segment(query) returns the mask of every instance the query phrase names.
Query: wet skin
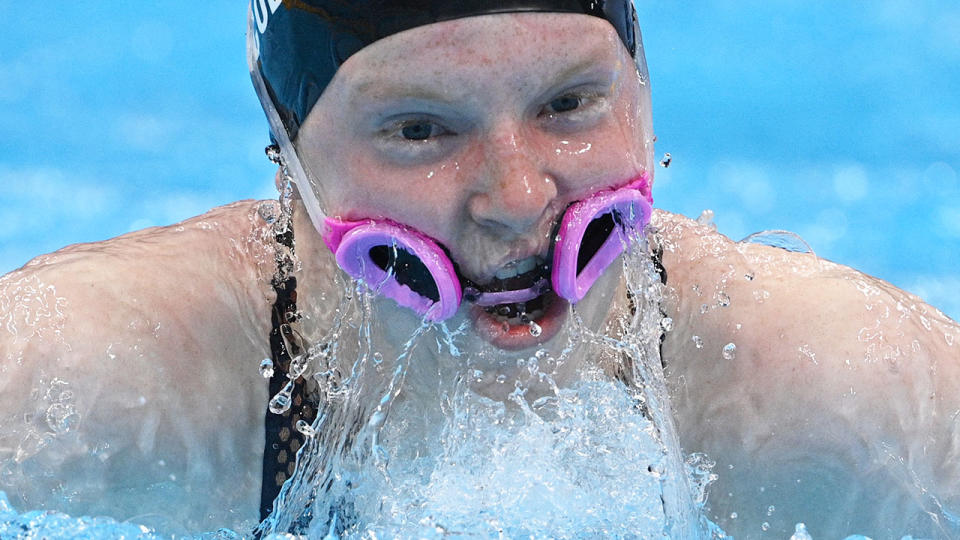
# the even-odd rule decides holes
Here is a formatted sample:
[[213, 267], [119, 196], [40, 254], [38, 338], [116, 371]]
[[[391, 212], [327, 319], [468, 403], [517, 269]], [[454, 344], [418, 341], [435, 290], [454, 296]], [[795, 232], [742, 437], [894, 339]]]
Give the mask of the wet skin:
[[[0, 281], [0, 460], [18, 456], [33, 474], [0, 488], [27, 502], [23, 509], [42, 507], [128, 518], [152, 509], [195, 531], [227, 525], [244, 531], [241, 521], [257, 517], [266, 386], [256, 367], [267, 356], [274, 261], [268, 225], [257, 215], [258, 202], [241, 202], [170, 227], [149, 229], [100, 243], [74, 246], [38, 259]], [[657, 211], [653, 241], [663, 246], [668, 285], [664, 309], [675, 322], [662, 347], [684, 451], [703, 451], [718, 462], [710, 512], [728, 532], [750, 538], [766, 520], [774, 533], [790, 532], [796, 521], [806, 521], [814, 537], [841, 537], [854, 531], [881, 538], [913, 533], [903, 516], [931, 504], [930, 493], [947, 506], [960, 503], [957, 415], [960, 403], [960, 327], [918, 299], [850, 268], [761, 246], [742, 246], [684, 217]], [[447, 245], [470, 277], [483, 281], [506, 262], [546, 249], [548, 225], [569, 201], [647, 169], [651, 161], [647, 98], [614, 31], [587, 17], [566, 26], [539, 16], [496, 19], [474, 18], [393, 36], [424, 51], [415, 61], [395, 46], [352, 58], [332, 86], [329, 105], [323, 99], [304, 127], [301, 147], [325, 158], [309, 162], [320, 197], [331, 213], [348, 218], [386, 216], [415, 226]], [[337, 303], [336, 268], [301, 204], [294, 210], [300, 301], [306, 332], [320, 336]], [[557, 132], [551, 102], [583, 84], [593, 92], [607, 87], [611, 114]], [[68, 382], [80, 423], [38, 448], [28, 433], [51, 433], [45, 415], [51, 399], [31, 390], [49, 388], [53, 376]], [[595, 329], [624, 309], [625, 293], [615, 264], [579, 308]], [[376, 302], [377, 346], [388, 357], [417, 324], [416, 317], [383, 298]], [[430, 408], [438, 383], [424, 369], [413, 370], [404, 391]], [[519, 353], [498, 350], [468, 328], [461, 345], [494, 365]], [[399, 135], [432, 123], [449, 133], [413, 149]], [[401, 101], [381, 78], [387, 77], [440, 94]], [[416, 366], [461, 361], [419, 349]], [[727, 343], [736, 343], [735, 358], [721, 358]], [[450, 326], [470, 319], [465, 305]], [[513, 56], [519, 41], [532, 53]], [[559, 336], [545, 346], [559, 348]]]
[[[127, 518], [149, 509], [195, 531], [255, 519], [259, 497], [263, 414], [268, 395], [256, 366], [269, 352], [267, 340], [273, 258], [256, 202], [241, 202], [170, 227], [150, 229], [103, 242], [65, 248], [1, 278], [0, 295], [6, 302], [0, 344], [0, 422], [4, 461], [24, 450], [26, 466], [50, 471], [4, 487], [16, 504]], [[762, 246], [742, 246], [682, 216], [657, 211], [654, 217], [669, 279], [665, 310], [675, 323], [662, 348], [684, 451], [702, 451], [718, 462], [710, 512], [728, 532], [754, 533], [759, 522], [770, 521], [773, 530], [790, 530], [798, 520], [829, 537], [858, 532], [917, 531], [903, 523], [905, 510], [917, 515], [933, 494], [946, 506], [957, 505], [958, 431], [955, 424], [960, 386], [957, 357], [960, 327], [918, 299], [850, 268]], [[336, 306], [336, 297], [313, 276], [334, 276], [334, 267], [301, 207], [294, 213], [303, 256], [301, 307], [319, 326]], [[53, 374], [68, 383], [81, 421], [68, 433], [53, 436], [47, 446], [31, 454], [27, 432], [51, 433], [43, 415], [51, 403], [31, 390], [48, 388]], [[406, 390], [429, 409], [431, 380], [416, 380], [415, 369]], [[734, 359], [721, 358], [722, 346], [732, 342], [738, 347]], [[716, 305], [720, 289], [731, 299], [726, 309]], [[80, 493], [69, 502], [54, 494], [76, 491]], [[158, 524], [156, 516], [134, 521]]]
[[[327, 214], [347, 220], [385, 217], [413, 227], [445, 245], [464, 276], [481, 285], [492, 280], [498, 269], [533, 256], [547, 257], [551, 244], [551, 232], [567, 205], [605, 188], [621, 186], [651, 168], [652, 152], [648, 89], [641, 84], [633, 61], [612, 26], [602, 19], [583, 15], [518, 14], [476, 17], [432, 25], [389, 37], [362, 49], [342, 66], [298, 133], [297, 150]], [[491, 342], [497, 349], [517, 351], [548, 343], [560, 331], [567, 312], [559, 304], [540, 320], [544, 333], [533, 337], [525, 326], [503, 333], [497, 321], [465, 302], [450, 326], [469, 320], [475, 330], [462, 338], [468, 352]], [[598, 293], [581, 302], [581, 313], [592, 327], [604, 319], [610, 304]], [[407, 325], [417, 322], [411, 313]]]

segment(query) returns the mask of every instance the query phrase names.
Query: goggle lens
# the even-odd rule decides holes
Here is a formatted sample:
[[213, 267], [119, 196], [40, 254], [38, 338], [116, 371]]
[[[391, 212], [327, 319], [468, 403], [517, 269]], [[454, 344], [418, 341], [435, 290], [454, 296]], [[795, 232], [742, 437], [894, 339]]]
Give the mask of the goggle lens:
[[394, 300], [400, 305], [411, 309], [431, 321], [440, 321], [450, 317], [458, 310], [462, 297], [460, 285], [452, 263], [440, 247], [428, 237], [405, 226], [387, 221], [366, 220], [357, 222], [348, 222], [332, 219], [326, 219], [327, 233], [324, 238], [328, 246], [335, 254], [337, 263], [348, 275], [365, 283], [369, 288]]

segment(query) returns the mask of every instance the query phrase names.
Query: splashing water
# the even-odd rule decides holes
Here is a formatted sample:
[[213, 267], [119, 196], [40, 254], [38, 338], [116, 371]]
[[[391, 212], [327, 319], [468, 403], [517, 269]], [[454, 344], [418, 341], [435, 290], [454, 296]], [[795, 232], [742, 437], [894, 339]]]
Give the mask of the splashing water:
[[[580, 537], [584, 535], [695, 538], [716, 532], [699, 514], [711, 476], [700, 468], [698, 473], [683, 459], [671, 418], [659, 354], [659, 338], [664, 329], [659, 308], [661, 283], [641, 236], [629, 240], [640, 247], [624, 257], [624, 271], [636, 310], [621, 322], [617, 336], [595, 333], [586, 327], [573, 309], [567, 346], [555, 356], [545, 349], [515, 362], [517, 375], [507, 376], [485, 365], [483, 355], [462, 355], [455, 340], [461, 331], [424, 322], [416, 329], [393, 359], [374, 349], [370, 295], [359, 286], [337, 312], [353, 317], [356, 335], [337, 334], [328, 368], [346, 375], [335, 384], [316, 376], [324, 405], [308, 432], [310, 436], [297, 458], [296, 472], [283, 488], [272, 513], [259, 527], [259, 534], [290, 533], [318, 537], [439, 537], [447, 535]], [[489, 373], [491, 384], [513, 388], [505, 401], [490, 399], [473, 390]], [[421, 344], [434, 341], [443, 353], [435, 363], [409, 361]], [[435, 394], [428, 395], [404, 382], [409, 378], [434, 381]], [[611, 377], [595, 359], [615, 359], [620, 377]], [[576, 364], [576, 378], [560, 386], [556, 379], [562, 371]]]
[[[293, 363], [290, 375], [304, 374], [322, 405], [312, 425], [302, 421], [295, 428], [307, 437], [297, 456], [295, 473], [284, 485], [271, 514], [256, 530], [261, 536], [303, 534], [312, 538], [489, 536], [688, 538], [722, 537], [722, 532], [700, 515], [713, 464], [705, 459], [684, 460], [671, 415], [659, 352], [660, 335], [673, 326], [660, 312], [661, 281], [639, 234], [628, 241], [634, 247], [624, 256], [623, 269], [634, 309], [601, 334], [590, 329], [572, 307], [562, 351], [545, 350], [492, 367], [485, 354], [463, 351], [459, 339], [465, 329], [423, 322], [397, 351], [389, 353], [377, 347], [372, 295], [357, 282], [347, 286], [328, 330]], [[41, 535], [152, 538], [163, 535], [139, 526], [102, 519], [99, 530], [84, 518], [40, 513], [18, 514], [2, 503], [0, 527], [21, 527]], [[271, 398], [270, 409], [278, 413], [290, 407], [287, 388]], [[505, 399], [493, 399], [476, 390], [482, 383], [504, 390]], [[220, 530], [203, 538], [237, 538], [248, 533]], [[275, 367], [264, 362], [256, 368], [263, 376]], [[420, 361], [426, 348], [435, 360]]]
[[752, 243], [775, 247], [794, 252], [815, 254], [810, 245], [801, 237], [797, 234], [790, 231], [780, 230], [768, 230], [751, 234], [741, 240], [740, 243]]

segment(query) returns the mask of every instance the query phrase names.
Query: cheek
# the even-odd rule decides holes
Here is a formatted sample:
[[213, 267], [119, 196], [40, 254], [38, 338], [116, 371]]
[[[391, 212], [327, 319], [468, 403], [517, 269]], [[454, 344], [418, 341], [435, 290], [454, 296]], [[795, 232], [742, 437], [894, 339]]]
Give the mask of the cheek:
[[643, 154], [642, 137], [621, 122], [611, 121], [600, 128], [587, 133], [552, 140], [547, 143], [544, 150], [549, 157], [550, 168], [558, 181], [564, 183], [566, 189], [577, 192], [594, 188], [618, 185], [645, 170]]
[[541, 146], [542, 155], [547, 156], [552, 171], [560, 181], [568, 181], [570, 190], [580, 190], [617, 185], [649, 169], [645, 142], [647, 134], [634, 96], [624, 96], [613, 108], [610, 115], [600, 124], [587, 131], [561, 136], [545, 134]]
[[336, 208], [347, 220], [374, 217], [385, 217], [415, 228], [431, 236], [438, 237], [444, 236], [445, 229], [458, 220], [457, 212], [462, 208], [462, 166], [454, 160], [429, 166], [409, 168], [399, 168], [385, 164], [372, 153], [354, 152], [344, 165], [337, 192]]

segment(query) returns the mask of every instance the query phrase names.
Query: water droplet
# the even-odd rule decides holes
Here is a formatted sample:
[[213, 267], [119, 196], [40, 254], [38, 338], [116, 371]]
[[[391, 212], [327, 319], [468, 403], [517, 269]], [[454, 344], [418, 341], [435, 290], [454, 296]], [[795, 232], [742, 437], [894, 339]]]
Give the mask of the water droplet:
[[722, 354], [723, 358], [727, 360], [733, 360], [736, 355], [736, 345], [733, 343], [729, 343], [723, 347]]
[[302, 354], [296, 356], [291, 360], [287, 377], [294, 380], [302, 376], [306, 370], [308, 365], [308, 358]]
[[535, 337], [539, 337], [542, 333], [542, 329], [535, 321], [529, 321], [529, 332], [531, 336]]
[[483, 377], [484, 373], [482, 370], [476, 369], [473, 371], [473, 375], [477, 383], [482, 382]]
[[704, 345], [703, 340], [700, 336], [694, 335], [692, 338], [692, 340], [695, 345], [697, 349], [702, 349]]
[[797, 349], [799, 353], [802, 358], [806, 358], [814, 364], [818, 364], [816, 354], [808, 344], [804, 344]]
[[713, 210], [709, 209], [705, 209], [696, 220], [697, 224], [709, 226], [712, 228], [715, 228], [715, 224], [713, 224], [714, 214]]
[[509, 332], [510, 328], [510, 326], [508, 322], [504, 321], [501, 325], [501, 330], [504, 332]]
[[268, 358], [262, 360], [259, 366], [259, 372], [261, 376], [268, 379], [272, 377], [274, 373], [274, 365], [272, 360]]
[[776, 509], [775, 510], [775, 506], [771, 505], [770, 505], [767, 510], [767, 516], [772, 516]]
[[49, 428], [55, 433], [65, 433], [76, 427], [80, 420], [80, 416], [72, 405], [60, 403], [54, 403], [46, 410], [46, 421]]
[[701, 305], [700, 309], [700, 313], [703, 314], [707, 313], [709, 310], [709, 306], [705, 303]]
[[730, 297], [724, 292], [722, 291], [717, 294], [718, 302], [719, 307], [728, 307], [730, 304]]
[[536, 374], [539, 370], [539, 362], [537, 358], [531, 355], [527, 362], [527, 368], [531, 375]]
[[670, 153], [668, 152], [666, 153], [665, 153], [661, 161], [660, 160], [660, 165], [665, 168], [669, 167], [672, 161], [672, 157]]
[[672, 331], [673, 327], [673, 319], [669, 317], [664, 317], [660, 322], [661, 327], [664, 332], [668, 332]]
[[292, 391], [291, 385], [289, 384], [285, 388], [276, 394], [269, 402], [269, 410], [275, 414], [282, 414], [290, 409], [292, 401], [291, 395]]
[[749, 281], [753, 281], [755, 279], [755, 275], [752, 273], [748, 273], [743, 276]]
[[732, 512], [730, 515], [730, 519], [737, 519], [738, 515], [736, 512]]
[[763, 522], [761, 526], [761, 529], [764, 531], [768, 531], [770, 528], [770, 524], [767, 522]]
[[275, 164], [280, 165], [282, 161], [281, 158], [281, 150], [279, 146], [280, 145], [272, 144], [265, 147], [264, 150], [265, 154], [270, 161]]
[[804, 523], [797, 523], [795, 527], [795, 532], [790, 538], [790, 540], [812, 540], [812, 538], [807, 531]]
[[273, 224], [277, 219], [279, 212], [279, 205], [273, 201], [268, 201], [260, 204], [257, 211], [260, 218], [267, 224]]
[[501, 384], [505, 383], [507, 378], [505, 375], [501, 374], [497, 376], [496, 381], [497, 383]]
[[309, 423], [302, 419], [299, 419], [296, 423], [296, 428], [300, 433], [309, 438], [316, 436], [316, 431]]
[[783, 230], [768, 230], [751, 234], [740, 241], [740, 243], [751, 243], [769, 246], [799, 253], [807, 253], [814, 254], [813, 250], [807, 242], [801, 237], [795, 233]]
[[383, 361], [383, 355], [379, 352], [375, 352], [373, 355], [373, 360], [375, 364], [381, 364]]

